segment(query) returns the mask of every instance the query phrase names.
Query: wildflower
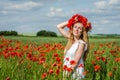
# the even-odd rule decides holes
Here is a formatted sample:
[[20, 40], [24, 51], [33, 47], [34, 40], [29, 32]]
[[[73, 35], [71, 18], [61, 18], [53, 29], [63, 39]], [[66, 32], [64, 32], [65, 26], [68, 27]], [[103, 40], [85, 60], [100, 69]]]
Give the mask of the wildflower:
[[101, 70], [99, 69], [101, 68], [100, 65], [95, 65], [94, 68], [95, 71]]
[[100, 59], [100, 57], [98, 56], [96, 56], [96, 60], [99, 61]]
[[101, 59], [104, 63], [106, 60], [106, 58], [105, 57], [101, 57]]
[[54, 57], [58, 57], [59, 56], [58, 53], [54, 53], [53, 55]]
[[41, 76], [42, 78], [43, 79], [47, 77], [47, 73], [43, 73]]
[[67, 56], [66, 60], [69, 61], [69, 58]]
[[53, 66], [57, 66], [56, 62], [55, 62], [51, 65]]
[[63, 68], [65, 70], [67, 70], [67, 65], [64, 65]]
[[71, 65], [75, 65], [76, 64], [75, 60], [71, 60], [70, 63]]
[[60, 62], [62, 60], [58, 57], [56, 57], [56, 61]]
[[92, 64], [95, 65], [96, 64], [95, 61], [96, 60], [92, 60]]
[[10, 77], [8, 77], [4, 80], [10, 80]]
[[57, 76], [59, 74], [60, 70], [58, 68], [56, 71]]
[[51, 74], [55, 71], [52, 69], [51, 68], [48, 72], [50, 73], [48, 74]]
[[79, 67], [85, 68], [84, 67], [84, 65], [83, 64], [79, 64], [78, 68]]
[[88, 72], [88, 70], [87, 70], [83, 72], [83, 75], [86, 75]]
[[73, 71], [72, 70], [72, 68], [67, 68], [66, 70], [69, 72]]
[[113, 76], [112, 72], [108, 72], [108, 74], [111, 78], [112, 74]]

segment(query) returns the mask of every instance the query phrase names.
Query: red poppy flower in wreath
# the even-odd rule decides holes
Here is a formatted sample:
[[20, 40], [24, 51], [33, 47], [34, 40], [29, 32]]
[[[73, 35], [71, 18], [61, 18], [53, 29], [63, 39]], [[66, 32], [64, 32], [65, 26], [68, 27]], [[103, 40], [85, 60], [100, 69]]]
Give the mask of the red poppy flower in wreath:
[[89, 31], [92, 27], [91, 28], [91, 23], [87, 21], [89, 20], [85, 17], [79, 14], [76, 14], [72, 16], [68, 21], [67, 27], [70, 29], [75, 23], [80, 22], [82, 23], [86, 30], [87, 31]]

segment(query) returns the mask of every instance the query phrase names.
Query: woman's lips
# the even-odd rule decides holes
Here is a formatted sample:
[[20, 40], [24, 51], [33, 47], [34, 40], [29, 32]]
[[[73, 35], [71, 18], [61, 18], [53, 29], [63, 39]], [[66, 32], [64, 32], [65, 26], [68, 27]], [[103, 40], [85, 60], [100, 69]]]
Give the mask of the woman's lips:
[[75, 31], [75, 34], [79, 33], [77, 32], [79, 31]]

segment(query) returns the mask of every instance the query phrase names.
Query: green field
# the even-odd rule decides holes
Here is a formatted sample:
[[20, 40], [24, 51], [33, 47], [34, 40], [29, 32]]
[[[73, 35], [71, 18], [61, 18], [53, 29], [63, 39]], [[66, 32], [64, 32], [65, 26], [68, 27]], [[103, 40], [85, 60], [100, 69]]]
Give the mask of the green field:
[[[20, 36], [22, 37], [17, 36], [19, 37], [15, 36], [7, 36], [4, 38], [14, 40], [20, 40], [24, 42], [30, 41], [35, 42], [39, 44], [39, 42], [42, 43], [47, 42], [51, 42], [49, 41], [54, 42], [61, 42], [64, 41], [62, 42], [66, 41], [64, 42], [68, 41], [64, 38], [62, 37], [40, 37], [32, 36], [34, 37], [28, 36], [29, 37]], [[88, 39], [91, 41], [89, 42], [95, 42], [96, 43], [101, 42], [102, 43], [107, 42], [111, 42], [116, 41], [114, 42], [120, 43], [120, 38], [110, 38], [112, 37], [108, 38], [110, 37], [106, 38], [108, 37], [104, 38], [106, 37], [101, 38], [103, 37], [99, 37], [97, 38], [92, 38]]]
[[[0, 80], [62, 80], [62, 76], [63, 66], [62, 68], [63, 52], [64, 48], [67, 41], [65, 38], [59, 37], [19, 37], [11, 36], [8, 36], [4, 37], [0, 37]], [[86, 80], [120, 80], [120, 76], [119, 78], [120, 72], [120, 38], [90, 38], [90, 50], [87, 59], [85, 63], [85, 71], [86, 77], [83, 79]], [[65, 78], [67, 79], [65, 80], [71, 80], [69, 79]]]

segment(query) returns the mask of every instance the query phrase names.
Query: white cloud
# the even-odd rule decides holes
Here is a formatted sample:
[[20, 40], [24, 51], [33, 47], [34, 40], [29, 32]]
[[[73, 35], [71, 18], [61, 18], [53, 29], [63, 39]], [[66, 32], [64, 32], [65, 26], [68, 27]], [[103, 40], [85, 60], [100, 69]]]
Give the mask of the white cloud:
[[53, 7], [49, 8], [49, 13], [46, 15], [49, 17], [55, 16], [56, 14], [59, 15], [61, 15], [59, 14], [63, 11], [62, 10], [61, 8], [56, 8]]
[[42, 6], [42, 4], [41, 3], [37, 3], [32, 1], [28, 2], [19, 4], [15, 3], [17, 4], [13, 3], [15, 4], [11, 3], [7, 4], [4, 8], [6, 10], [29, 10], [35, 7]]
[[55, 12], [61, 12], [63, 10], [60, 8], [56, 8], [52, 7], [51, 6], [50, 11]]
[[102, 20], [101, 23], [105, 24], [109, 24], [111, 22], [108, 20]]
[[49, 17], [55, 16], [55, 13], [54, 12], [50, 12], [46, 15]]
[[[117, 4], [120, 4], [120, 0], [119, 1], [117, 0], [103, 0], [101, 1], [94, 2], [95, 8], [91, 9], [89, 12], [89, 13], [94, 14], [95, 18], [98, 18], [99, 20], [103, 18], [111, 21], [112, 20], [115, 22], [113, 19], [116, 17], [117, 20], [119, 18], [115, 16], [119, 16], [120, 10], [120, 5]], [[107, 23], [107, 21], [106, 21], [102, 23]]]
[[120, 3], [119, 2], [119, 0], [110, 0], [109, 3], [111, 5]]
[[107, 25], [111, 24], [111, 21], [107, 19], [103, 19], [99, 20], [96, 21], [95, 19], [92, 23], [97, 26], [103, 25]]
[[111, 0], [105, 1], [107, 0], [101, 0], [103, 1], [98, 1], [94, 3], [95, 7], [95, 8], [100, 9], [111, 9], [112, 10], [118, 8], [116, 9], [120, 9], [120, 0]]
[[97, 7], [96, 8], [100, 9], [104, 9], [107, 5], [107, 2], [105, 1], [98, 1], [100, 2], [96, 2], [93, 4]]

